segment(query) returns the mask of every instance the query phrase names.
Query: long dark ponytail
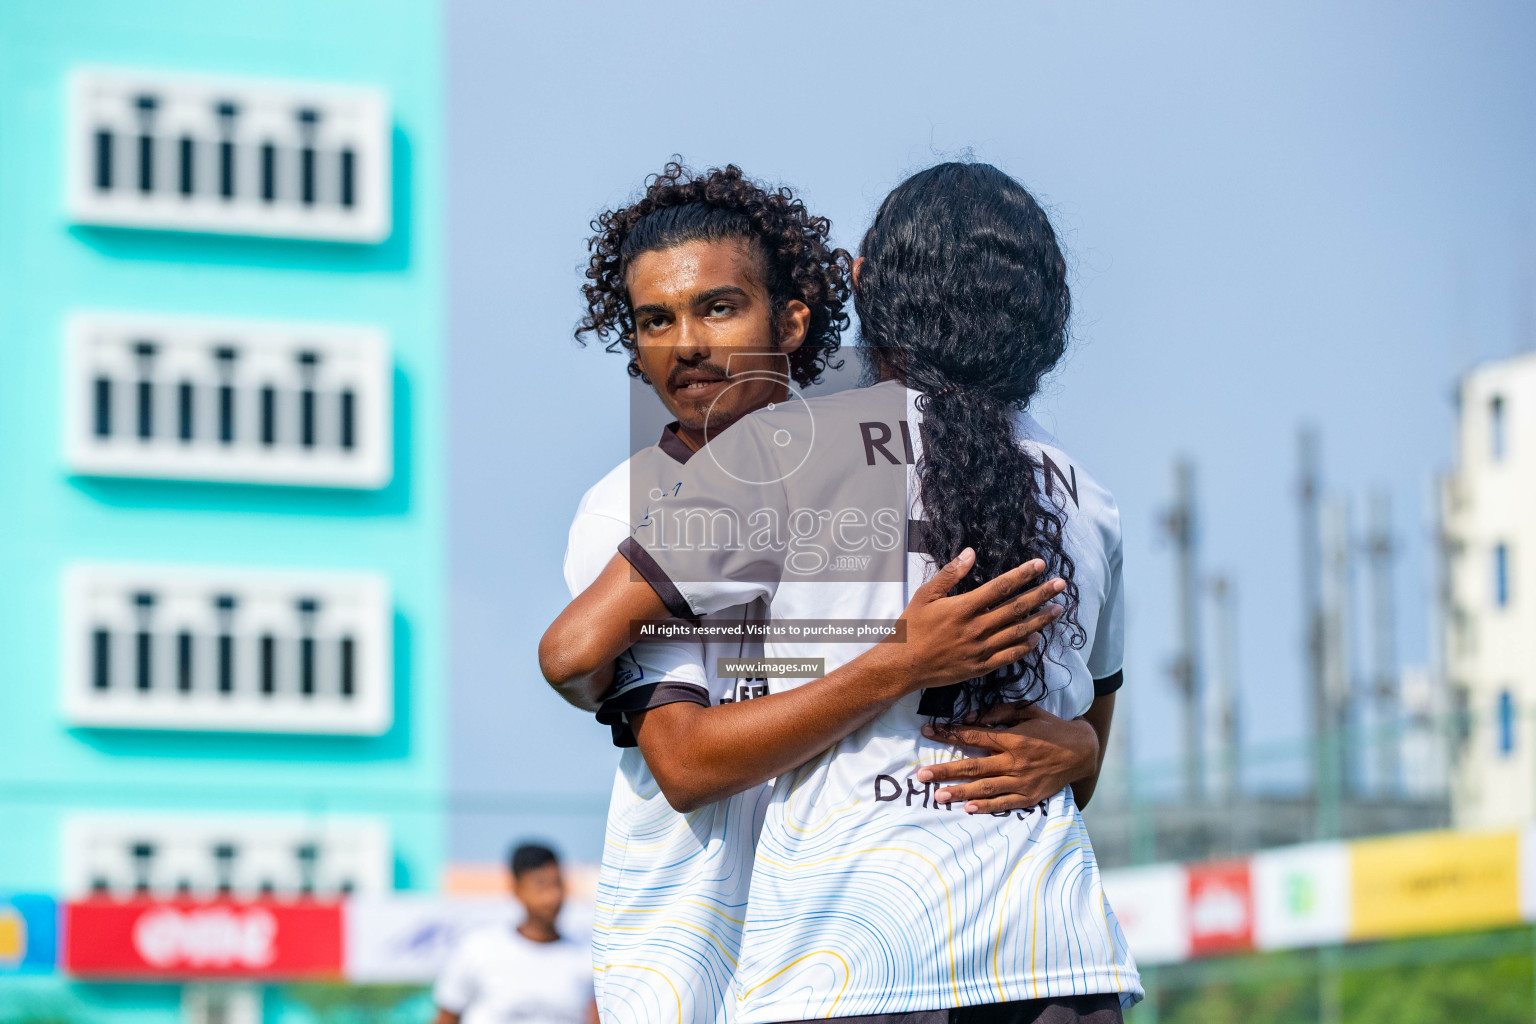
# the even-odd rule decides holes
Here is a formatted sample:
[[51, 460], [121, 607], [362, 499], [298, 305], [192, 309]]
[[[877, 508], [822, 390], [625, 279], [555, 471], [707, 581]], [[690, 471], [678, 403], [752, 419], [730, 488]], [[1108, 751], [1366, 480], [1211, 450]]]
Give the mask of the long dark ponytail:
[[[988, 164], [944, 163], [915, 174], [889, 193], [863, 239], [855, 295], [864, 355], [879, 376], [898, 379], [921, 393], [923, 455], [916, 469], [925, 524], [924, 549], [941, 565], [970, 545], [976, 552], [975, 567], [958, 589], [967, 591], [1032, 558], [1044, 559], [1048, 572], [1065, 579], [1064, 613], [1054, 628], [1057, 641], [1081, 647], [1086, 637], [1077, 619], [1078, 594], [1072, 561], [1063, 544], [1066, 510], [1042, 492], [1039, 462], [1015, 442], [1014, 416], [1026, 407], [1065, 350], [1070, 307], [1066, 262], [1047, 216], [1026, 188]], [[1038, 700], [1046, 694], [1046, 650], [1038, 649], [1009, 669], [961, 684], [950, 718], [1007, 701]]]

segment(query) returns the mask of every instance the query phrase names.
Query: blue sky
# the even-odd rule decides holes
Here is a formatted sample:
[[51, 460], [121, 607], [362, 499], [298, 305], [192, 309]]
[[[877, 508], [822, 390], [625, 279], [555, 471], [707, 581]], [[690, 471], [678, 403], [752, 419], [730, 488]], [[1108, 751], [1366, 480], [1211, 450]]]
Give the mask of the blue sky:
[[[1237, 580], [1244, 735], [1255, 746], [1300, 738], [1305, 724], [1294, 490], [1296, 429], [1308, 421], [1322, 431], [1325, 484], [1361, 507], [1370, 488], [1389, 488], [1398, 514], [1400, 658], [1421, 663], [1429, 651], [1428, 495], [1433, 475], [1451, 464], [1453, 380], [1465, 366], [1530, 346], [1536, 203], [1536, 9], [1517, 3], [1472, 4], [790, 3], [677, 8], [607, 2], [567, 5], [448, 0], [450, 159], [451, 542], [454, 854], [463, 860], [497, 857], [513, 834], [549, 835], [581, 859], [596, 857], [615, 756], [603, 730], [550, 695], [536, 672], [536, 639], [566, 599], [560, 571], [566, 528], [581, 492], [626, 455], [627, 383], [620, 358], [572, 342], [589, 219], [626, 199], [675, 152], [697, 167], [735, 161], [753, 176], [794, 186], [852, 249], [882, 196], [907, 174], [939, 159], [970, 155], [1014, 173], [1048, 205], [1074, 265], [1074, 345], [1034, 410], [1119, 498], [1129, 605], [1126, 699], [1135, 759], [1150, 768], [1176, 754], [1176, 711], [1166, 669], [1173, 647], [1171, 552], [1157, 533], [1179, 455], [1198, 463], [1204, 565]], [[1258, 782], [1284, 786], [1285, 771], [1270, 770]]]

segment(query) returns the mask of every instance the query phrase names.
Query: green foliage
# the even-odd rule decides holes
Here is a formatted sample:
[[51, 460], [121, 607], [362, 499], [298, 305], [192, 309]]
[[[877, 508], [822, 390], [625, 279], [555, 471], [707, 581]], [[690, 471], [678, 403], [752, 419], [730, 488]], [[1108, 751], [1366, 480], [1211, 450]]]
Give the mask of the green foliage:
[[304, 1009], [317, 1024], [421, 1024], [433, 1016], [427, 987], [412, 985], [350, 985], [342, 983], [307, 983], [287, 986], [281, 990], [284, 999]]
[[1536, 1013], [1536, 932], [1526, 928], [1505, 931], [1377, 943], [1330, 951], [1297, 951], [1192, 963], [1148, 972], [1149, 999], [1127, 1014], [1127, 1024], [1315, 1024], [1437, 1024], [1470, 1021], [1486, 1024], [1528, 1024]]
[[1160, 1024], [1229, 1024], [1240, 1021], [1246, 1024], [1311, 1024], [1319, 1019], [1319, 990], [1315, 956], [1309, 952], [1274, 954], [1224, 962], [1222, 972], [1184, 972], [1183, 976], [1163, 973], [1164, 982], [1149, 989], [1148, 1000], [1131, 1011], [1127, 1024], [1147, 1024], [1154, 1019]]
[[1410, 966], [1346, 973], [1344, 980], [1344, 1024], [1374, 1024], [1381, 1021], [1396, 1024], [1437, 1024], [1452, 1021], [1475, 1021], [1479, 1024], [1528, 1024], [1536, 1013], [1536, 987], [1530, 955], [1508, 955], [1482, 961]]

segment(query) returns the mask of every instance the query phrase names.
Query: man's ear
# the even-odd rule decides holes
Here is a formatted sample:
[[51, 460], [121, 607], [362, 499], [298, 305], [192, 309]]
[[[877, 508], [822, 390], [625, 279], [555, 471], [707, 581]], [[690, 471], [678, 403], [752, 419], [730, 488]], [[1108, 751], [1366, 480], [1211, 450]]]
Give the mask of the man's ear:
[[799, 300], [790, 300], [780, 314], [777, 333], [778, 339], [778, 350], [787, 353], [797, 350], [804, 342], [808, 333], [811, 312], [806, 304]]
[[855, 290], [858, 288], [862, 267], [865, 261], [865, 257], [859, 256], [854, 259], [851, 268], [851, 277], [853, 286]]

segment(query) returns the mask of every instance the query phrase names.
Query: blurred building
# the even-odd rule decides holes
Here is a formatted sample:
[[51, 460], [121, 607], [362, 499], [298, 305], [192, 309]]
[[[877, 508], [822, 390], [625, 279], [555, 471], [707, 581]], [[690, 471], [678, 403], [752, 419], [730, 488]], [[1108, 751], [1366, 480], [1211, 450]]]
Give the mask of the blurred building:
[[[283, 929], [330, 935], [343, 894], [435, 886], [444, 860], [445, 725], [443, 375], [440, 59], [435, 2], [224, 5], [64, 1], [0, 5], [0, 321], [5, 326], [0, 397], [0, 648], [0, 894], [37, 894], [66, 906], [59, 972], [10, 976], [0, 949], [0, 1018], [259, 1020], [265, 976], [340, 974], [317, 946], [292, 961]], [[12, 913], [9, 947], [24, 949], [40, 926]], [[241, 989], [180, 986], [199, 975], [250, 979]], [[240, 938], [231, 947], [210, 939], [222, 926]]]
[[[1177, 757], [1160, 765], [1132, 764], [1136, 728], [1126, 704], [1094, 803], [1084, 812], [1099, 863], [1110, 868], [1162, 860], [1200, 860], [1240, 856], [1278, 846], [1445, 827], [1450, 824], [1443, 676], [1430, 668], [1398, 665], [1393, 561], [1397, 551], [1387, 494], [1372, 493], [1365, 532], [1358, 531], [1347, 500], [1322, 486], [1318, 437], [1305, 429], [1300, 440], [1299, 499], [1306, 687], [1314, 712], [1309, 736], [1255, 750], [1241, 749], [1235, 581], [1219, 574], [1204, 581], [1200, 571], [1193, 465], [1181, 462], [1175, 470], [1175, 502], [1162, 521], [1176, 553], [1174, 589], [1179, 618], [1171, 669], [1184, 723]], [[1286, 792], [1274, 779], [1306, 778], [1301, 792]], [[1360, 554], [1365, 555], [1368, 603], [1360, 601]], [[1356, 655], [1362, 639], [1368, 640], [1368, 671]]]
[[1445, 689], [1438, 673], [1423, 666], [1404, 669], [1401, 680], [1402, 723], [1401, 750], [1403, 792], [1408, 798], [1445, 799], [1450, 779], [1446, 733], [1450, 718], [1446, 704]]
[[1536, 577], [1536, 440], [1536, 354], [1527, 354], [1474, 369], [1460, 382], [1457, 468], [1442, 491], [1446, 568], [1445, 657], [1459, 724], [1454, 751], [1457, 824], [1479, 827], [1521, 822], [1536, 816], [1536, 625], [1536, 595], [1526, 589]]

